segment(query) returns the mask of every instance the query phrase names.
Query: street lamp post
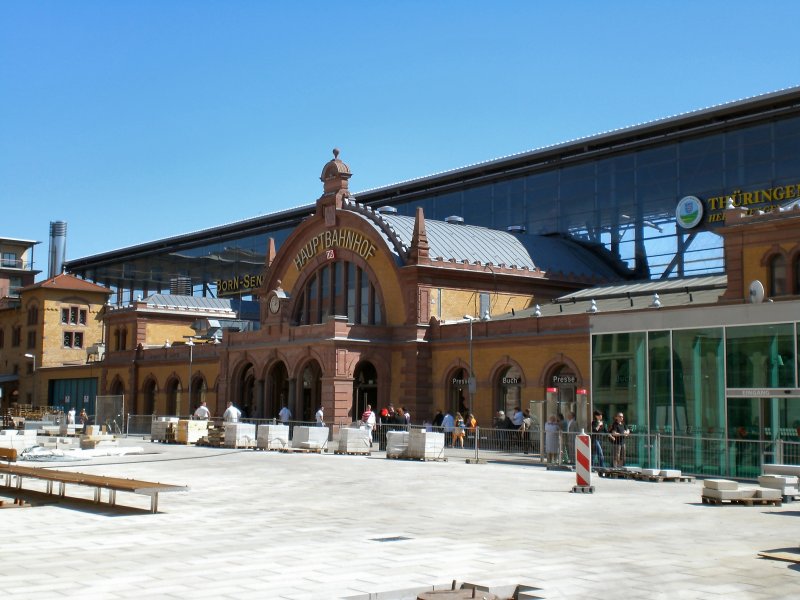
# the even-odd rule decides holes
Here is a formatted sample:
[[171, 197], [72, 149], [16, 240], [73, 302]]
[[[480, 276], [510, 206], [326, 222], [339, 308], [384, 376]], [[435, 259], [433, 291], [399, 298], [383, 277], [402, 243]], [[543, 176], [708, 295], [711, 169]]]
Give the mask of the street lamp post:
[[192, 414], [191, 401], [191, 385], [192, 371], [193, 353], [193, 349], [194, 343], [192, 338], [190, 337], [186, 343], [189, 348], [189, 362], [188, 379], [188, 383], [187, 388], [188, 392], [187, 396], [188, 400], [187, 405], [190, 416]]
[[469, 366], [468, 389], [469, 394], [468, 409], [470, 415], [473, 411], [473, 396], [475, 392], [476, 385], [474, 373], [473, 348], [473, 325], [474, 317], [467, 315], [464, 318], [468, 320], [469, 324]]
[[33, 360], [32, 367], [33, 383], [32, 387], [33, 405], [36, 405], [36, 358], [35, 354], [29, 353], [25, 353], [24, 357]]

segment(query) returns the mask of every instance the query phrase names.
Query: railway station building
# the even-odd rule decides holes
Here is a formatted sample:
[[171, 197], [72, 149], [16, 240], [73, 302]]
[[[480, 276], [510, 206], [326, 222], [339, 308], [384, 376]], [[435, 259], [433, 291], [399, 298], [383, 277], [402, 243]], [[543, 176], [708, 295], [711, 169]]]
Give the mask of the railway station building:
[[672, 444], [678, 438], [796, 439], [800, 420], [797, 357], [800, 278], [798, 211], [793, 207], [800, 194], [800, 88], [792, 88], [355, 194], [350, 192], [350, 169], [337, 155], [322, 167], [322, 196], [312, 205], [66, 262], [67, 272], [113, 291], [102, 316], [106, 348], [99, 390], [127, 395], [132, 413], [187, 414], [202, 397], [219, 413], [229, 399], [254, 418], [271, 418], [287, 403], [297, 419], [309, 419], [320, 405], [331, 422], [346, 423], [358, 417], [365, 404], [407, 406], [417, 422], [431, 418], [437, 409], [474, 412], [480, 424], [490, 424], [496, 411], [537, 405], [542, 415], [573, 410], [585, 424], [593, 406], [608, 415], [621, 409], [638, 431], [663, 433]]

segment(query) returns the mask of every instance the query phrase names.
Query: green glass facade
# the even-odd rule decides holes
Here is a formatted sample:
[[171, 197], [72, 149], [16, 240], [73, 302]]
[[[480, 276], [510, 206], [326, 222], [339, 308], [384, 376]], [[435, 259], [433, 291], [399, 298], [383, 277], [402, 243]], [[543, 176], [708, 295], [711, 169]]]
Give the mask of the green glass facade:
[[800, 390], [798, 386], [798, 353], [800, 325], [795, 322], [752, 325], [738, 325], [595, 334], [591, 337], [593, 409], [601, 410], [608, 420], [617, 412], [623, 412], [633, 435], [632, 463], [645, 467], [678, 468], [690, 473], [756, 477], [764, 462], [795, 462], [800, 456]]

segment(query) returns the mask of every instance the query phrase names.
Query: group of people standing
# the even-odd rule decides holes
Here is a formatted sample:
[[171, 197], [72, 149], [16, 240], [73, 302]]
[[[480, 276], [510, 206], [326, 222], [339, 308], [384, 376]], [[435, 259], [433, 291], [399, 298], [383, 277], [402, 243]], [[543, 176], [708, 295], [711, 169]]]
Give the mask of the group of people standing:
[[560, 413], [557, 415], [550, 415], [544, 427], [545, 435], [545, 452], [548, 464], [553, 464], [558, 463], [561, 456], [565, 454], [563, 462], [570, 464], [574, 463], [575, 459], [575, 437], [578, 432], [577, 421], [573, 412], [568, 412], [565, 416]]
[[[606, 426], [602, 413], [598, 410], [594, 410], [590, 433], [592, 442], [592, 465], [605, 469], [605, 458], [602, 441], [607, 440], [611, 444], [613, 452], [612, 463], [614, 468], [622, 468], [625, 464], [625, 447], [626, 439], [630, 434], [630, 430], [624, 422], [624, 415], [620, 412], [616, 414], [614, 420], [610, 425]], [[568, 412], [565, 418], [560, 415], [551, 415], [545, 425], [545, 450], [548, 464], [558, 463], [562, 453], [566, 451], [566, 458], [564, 462], [571, 464], [575, 462], [575, 441], [578, 429], [574, 413]]]
[[444, 413], [439, 409], [430, 424], [426, 423], [426, 429], [443, 432], [445, 437], [445, 445], [453, 447], [457, 445], [462, 448], [464, 447], [464, 441], [468, 431], [473, 431], [477, 425], [477, 421], [472, 413], [466, 413], [466, 417], [460, 412], [456, 412], [454, 416], [450, 411]]
[[592, 449], [593, 464], [601, 468], [605, 468], [604, 454], [601, 442], [604, 437], [608, 438], [612, 445], [613, 453], [612, 462], [613, 468], [622, 468], [625, 464], [625, 448], [626, 438], [630, 435], [630, 431], [624, 421], [624, 415], [621, 411], [616, 414], [613, 422], [607, 428], [604, 422], [602, 413], [596, 409], [593, 414], [593, 420], [591, 425]]

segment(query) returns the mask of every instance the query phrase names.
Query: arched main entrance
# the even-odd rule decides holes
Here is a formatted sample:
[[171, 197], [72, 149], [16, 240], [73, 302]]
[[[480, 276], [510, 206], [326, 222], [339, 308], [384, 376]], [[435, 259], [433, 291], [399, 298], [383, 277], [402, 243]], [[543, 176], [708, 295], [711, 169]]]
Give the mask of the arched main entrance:
[[321, 404], [321, 368], [316, 361], [311, 361], [302, 369], [300, 396], [300, 406], [301, 412], [300, 417], [301, 421], [312, 422], [317, 409]]
[[355, 421], [359, 420], [367, 404], [370, 404], [374, 410], [380, 409], [377, 405], [377, 371], [373, 364], [366, 361], [362, 361], [356, 367], [354, 373], [353, 392], [352, 403], [350, 412], [351, 420]]
[[[275, 418], [284, 404], [289, 405], [289, 384], [288, 371], [285, 363], [281, 361], [272, 366], [267, 377], [267, 399], [266, 412], [265, 416], [268, 418]], [[292, 406], [288, 406], [293, 415], [295, 411]]]

